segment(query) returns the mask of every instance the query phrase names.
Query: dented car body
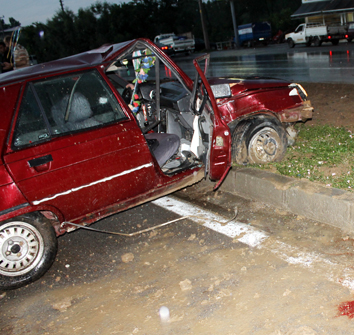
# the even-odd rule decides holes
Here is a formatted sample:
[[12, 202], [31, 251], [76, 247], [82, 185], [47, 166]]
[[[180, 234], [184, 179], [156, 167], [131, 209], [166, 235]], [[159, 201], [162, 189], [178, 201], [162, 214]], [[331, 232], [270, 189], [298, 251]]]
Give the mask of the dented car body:
[[84, 226], [111, 215], [193, 184], [208, 176], [213, 180], [221, 182], [234, 162], [241, 164], [279, 160], [296, 134], [292, 129], [293, 123], [311, 118], [312, 108], [305, 91], [300, 85], [275, 80], [206, 78], [209, 56], [205, 55], [194, 60], [197, 75], [192, 80], [165, 54], [148, 39], [137, 40], [111, 45], [63, 59], [0, 75], [1, 122], [0, 141], [1, 145], [0, 180], [0, 284], [3, 289], [12, 289], [36, 280], [46, 272], [54, 261], [57, 250], [57, 236], [78, 228], [70, 223]]

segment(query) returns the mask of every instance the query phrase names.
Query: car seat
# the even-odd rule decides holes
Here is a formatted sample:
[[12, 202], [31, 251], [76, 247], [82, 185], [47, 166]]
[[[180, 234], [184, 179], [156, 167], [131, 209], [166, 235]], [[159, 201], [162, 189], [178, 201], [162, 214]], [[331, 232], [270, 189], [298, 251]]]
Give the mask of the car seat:
[[53, 106], [51, 110], [53, 119], [58, 127], [60, 132], [82, 129], [88, 128], [96, 126], [100, 124], [93, 116], [93, 110], [92, 112], [88, 99], [82, 94], [76, 91], [72, 98], [67, 122], [65, 119], [65, 116], [68, 105], [69, 95], [66, 96], [60, 100], [60, 102]]
[[177, 151], [180, 145], [180, 138], [176, 135], [172, 134], [160, 133], [149, 133], [144, 135], [149, 145], [150, 149], [153, 153], [160, 167], [162, 167]]

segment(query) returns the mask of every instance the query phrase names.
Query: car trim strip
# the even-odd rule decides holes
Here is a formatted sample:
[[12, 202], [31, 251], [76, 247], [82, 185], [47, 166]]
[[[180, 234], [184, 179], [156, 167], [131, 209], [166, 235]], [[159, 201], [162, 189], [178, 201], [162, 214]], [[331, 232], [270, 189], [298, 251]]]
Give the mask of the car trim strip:
[[54, 195], [50, 197], [41, 199], [42, 200], [37, 200], [33, 201], [34, 206], [35, 205], [39, 205], [40, 203], [55, 199], [55, 198], [75, 192], [79, 191], [80, 190], [89, 187], [112, 180], [118, 177], [146, 168], [153, 166], [153, 164], [152, 163], [148, 163], [132, 169], [124, 171], [120, 173], [101, 179], [79, 187], [73, 188], [63, 192]]
[[28, 206], [29, 206], [29, 203], [25, 203], [18, 205], [8, 209], [4, 210], [0, 212], [0, 216], [7, 214], [11, 212], [19, 210]]

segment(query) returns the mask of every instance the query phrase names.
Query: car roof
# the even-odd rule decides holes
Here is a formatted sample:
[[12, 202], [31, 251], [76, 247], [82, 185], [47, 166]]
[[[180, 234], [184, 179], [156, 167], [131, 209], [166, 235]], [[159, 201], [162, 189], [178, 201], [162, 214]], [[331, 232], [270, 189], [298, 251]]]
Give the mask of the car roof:
[[94, 66], [104, 63], [114, 58], [115, 55], [132, 43], [137, 40], [132, 40], [116, 44], [104, 45], [99, 48], [64, 58], [28, 67], [21, 69], [0, 74], [0, 87], [13, 83], [24, 81], [28, 79], [32, 79], [35, 77], [41, 77], [46, 75], [69, 71], [74, 69], [78, 69], [83, 67]]

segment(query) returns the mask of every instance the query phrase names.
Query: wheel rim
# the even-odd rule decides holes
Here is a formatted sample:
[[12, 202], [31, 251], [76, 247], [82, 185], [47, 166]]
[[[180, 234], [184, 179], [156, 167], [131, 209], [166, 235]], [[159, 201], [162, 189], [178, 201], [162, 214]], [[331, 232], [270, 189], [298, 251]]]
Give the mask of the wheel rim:
[[37, 266], [43, 256], [44, 248], [44, 244], [43, 239], [40, 233], [36, 228], [29, 224], [21, 221], [17, 221], [15, 222], [10, 222], [2, 226], [0, 232], [0, 274], [8, 276], [19, 276], [27, 273]]
[[275, 160], [277, 156], [280, 140], [278, 133], [274, 129], [269, 127], [265, 127], [256, 133], [252, 138], [249, 143], [248, 151], [249, 153], [249, 158], [251, 163], [263, 163], [270, 162]]

